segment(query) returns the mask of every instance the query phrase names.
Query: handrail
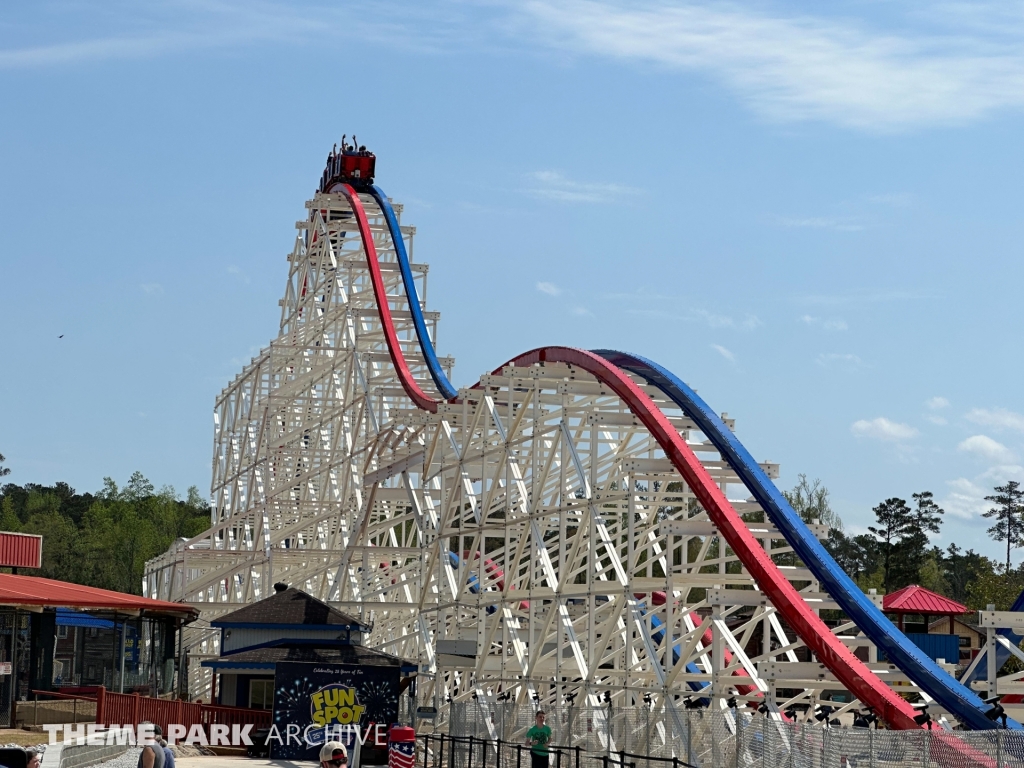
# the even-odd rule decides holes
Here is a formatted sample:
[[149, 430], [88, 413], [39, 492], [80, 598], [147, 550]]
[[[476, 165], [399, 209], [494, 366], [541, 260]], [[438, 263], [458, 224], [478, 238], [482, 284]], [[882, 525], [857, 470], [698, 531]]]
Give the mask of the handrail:
[[97, 701], [97, 697], [93, 696], [93, 697], [76, 694], [66, 694], [53, 691], [31, 689], [29, 693], [39, 696], [47, 696], [57, 699], [93, 701], [93, 702]]
[[[480, 768], [487, 768], [487, 748], [493, 748], [497, 754], [494, 768], [502, 768], [501, 748], [505, 746], [516, 750], [516, 768], [523, 768], [522, 753], [525, 749], [528, 753], [531, 748], [522, 742], [514, 742], [501, 739], [488, 739], [471, 736], [460, 737], [442, 734], [417, 734], [415, 739], [424, 741], [423, 760], [423, 768], [429, 768], [427, 760], [427, 750], [431, 740], [440, 741], [440, 747], [435, 764], [444, 767], [444, 745], [446, 741], [452, 744], [464, 744], [468, 746], [466, 761], [467, 768], [478, 768], [472, 762], [474, 745], [479, 744], [482, 750]], [[556, 756], [554, 768], [571, 768], [567, 764], [563, 767], [562, 756], [568, 753], [573, 759], [572, 768], [580, 768], [581, 758], [585, 751], [580, 746], [568, 746], [548, 745], [547, 750]], [[449, 759], [453, 760], [453, 752], [449, 752]]]

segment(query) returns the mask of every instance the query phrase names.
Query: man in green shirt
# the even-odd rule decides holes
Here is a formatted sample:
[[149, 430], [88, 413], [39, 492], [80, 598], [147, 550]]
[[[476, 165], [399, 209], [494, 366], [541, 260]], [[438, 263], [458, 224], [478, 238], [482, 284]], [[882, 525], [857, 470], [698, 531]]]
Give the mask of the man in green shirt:
[[526, 738], [527, 745], [531, 747], [532, 768], [548, 768], [549, 762], [548, 745], [551, 740], [552, 732], [550, 727], [545, 724], [545, 711], [537, 711], [536, 716], [536, 724], [527, 731]]

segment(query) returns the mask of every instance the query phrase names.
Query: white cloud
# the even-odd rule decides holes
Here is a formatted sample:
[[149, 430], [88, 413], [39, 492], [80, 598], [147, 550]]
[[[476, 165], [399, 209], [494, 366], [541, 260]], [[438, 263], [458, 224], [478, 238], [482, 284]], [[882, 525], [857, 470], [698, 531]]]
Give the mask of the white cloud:
[[1024, 467], [1017, 465], [998, 465], [990, 468], [973, 480], [961, 477], [947, 482], [950, 494], [939, 503], [948, 513], [966, 519], [972, 519], [982, 514], [992, 507], [992, 503], [985, 500], [985, 496], [993, 494], [995, 486], [1003, 484], [1009, 479], [1024, 480]]
[[983, 497], [989, 493], [980, 486], [965, 478], [959, 478], [946, 482], [950, 493], [940, 504], [948, 514], [965, 519], [971, 519], [981, 514], [987, 510], [988, 504]]
[[999, 429], [1009, 429], [1019, 431], [1024, 431], [1024, 415], [1000, 408], [994, 409], [988, 409], [974, 408], [965, 415], [968, 420], [985, 426], [990, 426]]
[[716, 344], [711, 344], [711, 347], [714, 349], [726, 359], [731, 362], [735, 362], [735, 356], [733, 352], [723, 346]]
[[1007, 480], [1014, 479], [1019, 481], [1024, 479], [1024, 467], [1013, 464], [1000, 464], [988, 468], [980, 477], [985, 480], [987, 484], [993, 486], [1004, 484]]
[[818, 365], [826, 368], [840, 366], [849, 369], [859, 368], [863, 365], [863, 361], [857, 355], [850, 353], [823, 353], [818, 355], [817, 360]]
[[913, 195], [906, 193], [887, 193], [868, 196], [868, 201], [876, 204], [885, 205], [895, 208], [904, 208], [909, 206], [913, 203], [914, 199]]
[[926, 420], [933, 424], [941, 426], [945, 425], [949, 422], [945, 418], [934, 414], [930, 414], [925, 416]]
[[813, 304], [828, 306], [856, 304], [870, 304], [941, 298], [938, 294], [919, 291], [895, 290], [881, 292], [839, 295], [807, 295], [800, 297], [800, 300]]
[[976, 455], [987, 460], [1001, 464], [1010, 464], [1016, 461], [1014, 453], [1004, 445], [985, 435], [974, 435], [961, 442], [958, 446], [958, 450]]
[[611, 183], [574, 181], [555, 171], [538, 171], [527, 175], [535, 185], [526, 191], [538, 198], [561, 202], [582, 203], [606, 203], [620, 200], [624, 197], [638, 194], [640, 190], [630, 187]]
[[227, 267], [227, 273], [247, 284], [250, 283], [250, 279], [246, 273], [241, 268], [236, 265], [231, 265]]
[[[771, 121], [824, 121], [874, 132], [903, 130], [923, 126], [960, 124], [1024, 105], [1024, 21], [1015, 3], [937, 3], [920, 13], [918, 4], [892, 4], [890, 29], [875, 28], [825, 6], [804, 5], [809, 11], [788, 12], [752, 2], [711, 3], [698, 1], [674, 4], [657, 0], [527, 0], [518, 4], [494, 3], [468, 11], [460, 4], [361, 4], [309, 9], [278, 2], [241, 3], [235, 0], [217, 2], [136, 4], [117, 14], [102, 36], [0, 50], [0, 69], [64, 66], [99, 60], [127, 60], [179, 54], [192, 50], [275, 43], [302, 45], [314, 37], [342, 33], [392, 48], [442, 55], [461, 49], [476, 52], [542, 48], [562, 56], [575, 54], [651, 64], [666, 70], [703, 73], [732, 91], [757, 114]], [[16, 30], [11, 39], [32, 39], [34, 30]], [[896, 195], [875, 195], [881, 203]]]
[[714, 313], [701, 309], [691, 309], [690, 314], [704, 321], [712, 328], [729, 328], [747, 330], [751, 330], [764, 324], [758, 317], [748, 314], [742, 319], [737, 319], [732, 317]]
[[858, 420], [851, 425], [851, 432], [856, 436], [896, 442], [911, 439], [918, 435], [918, 430], [909, 425], [892, 421], [883, 417], [878, 417], [871, 420]]
[[[753, 330], [764, 324], [756, 315], [748, 314], [741, 318], [721, 314], [702, 309], [691, 308], [684, 313], [660, 309], [647, 307], [640, 309], [626, 309], [627, 313], [666, 320], [705, 323], [708, 327], [716, 329]], [[674, 304], [678, 304], [680, 300], [676, 297], [653, 296], [647, 297], [630, 295], [625, 297], [612, 295], [607, 298], [616, 298], [641, 299], [649, 304], [656, 300], [663, 300], [670, 301]]]
[[944, 397], [936, 396], [929, 399], [925, 403], [926, 407], [931, 410], [940, 410], [950, 406], [950, 401]]
[[1006, 109], [1024, 107], [1024, 55], [1021, 50], [1024, 22], [1015, 6], [951, 4], [929, 5], [927, 15], [897, 19], [896, 32], [882, 32], [855, 21], [822, 15], [770, 13], [761, 5], [690, 3], [675, 5], [647, 2], [629, 4], [589, 0], [532, 0], [523, 9], [535, 26], [534, 34], [558, 49], [628, 61], [650, 62], [672, 70], [706, 72], [736, 92], [755, 112], [772, 121], [822, 120], [873, 132], [901, 130], [925, 125], [960, 124]]
[[810, 326], [820, 328], [831, 331], [844, 331], [848, 329], [846, 321], [840, 318], [832, 318], [826, 319], [808, 315], [802, 315], [801, 321]]
[[535, 284], [537, 290], [550, 296], [557, 296], [561, 294], [561, 289], [551, 282], [539, 282]]
[[780, 217], [775, 220], [780, 226], [791, 228], [826, 229], [845, 232], [860, 231], [864, 229], [864, 225], [857, 219], [848, 217]]
[[71, 65], [94, 61], [150, 58], [181, 53], [188, 50], [220, 48], [264, 42], [287, 41], [300, 44], [304, 36], [323, 30], [329, 23], [329, 17], [322, 14], [318, 17], [296, 12], [286, 6], [269, 3], [233, 3], [227, 2], [187, 4], [183, 6], [155, 3], [145, 8], [138, 7], [123, 15], [124, 27], [147, 28], [158, 30], [151, 33], [108, 34], [100, 37], [0, 50], [0, 69], [20, 69]]

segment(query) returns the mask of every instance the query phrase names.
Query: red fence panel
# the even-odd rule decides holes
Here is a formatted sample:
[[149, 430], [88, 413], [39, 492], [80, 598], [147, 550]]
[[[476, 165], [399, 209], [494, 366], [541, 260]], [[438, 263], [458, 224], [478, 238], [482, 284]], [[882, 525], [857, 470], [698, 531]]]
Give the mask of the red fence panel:
[[239, 708], [203, 704], [202, 709], [203, 725], [208, 726], [214, 724], [240, 725], [253, 724], [256, 728], [269, 726], [271, 722], [271, 710]]
[[182, 724], [188, 732], [194, 724], [200, 724], [209, 738], [209, 725], [219, 724], [230, 725], [241, 725], [252, 724], [256, 728], [269, 726], [271, 722], [271, 712], [267, 710], [227, 707], [172, 700], [160, 699], [133, 694], [111, 693], [101, 686], [97, 692], [97, 704], [96, 723], [102, 725], [136, 725], [141, 722], [151, 722], [159, 726], [166, 735], [171, 724]]

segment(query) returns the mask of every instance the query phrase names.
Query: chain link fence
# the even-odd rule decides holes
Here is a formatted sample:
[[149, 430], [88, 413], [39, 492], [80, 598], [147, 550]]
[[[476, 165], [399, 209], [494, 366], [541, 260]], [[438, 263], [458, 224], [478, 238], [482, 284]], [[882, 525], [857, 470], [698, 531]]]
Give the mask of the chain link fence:
[[[579, 760], [580, 768], [662, 768], [688, 766], [699, 768], [733, 768], [761, 766], [768, 768], [894, 768], [904, 766], [955, 768], [1024, 768], [1024, 733], [1001, 730], [974, 732], [935, 730], [895, 731], [833, 726], [827, 728], [816, 722], [786, 722], [744, 711], [699, 709], [668, 712], [644, 706], [624, 708], [566, 706], [545, 708], [554, 744], [573, 757], [557, 761], [565, 768]], [[450, 745], [442, 756], [433, 741], [421, 746], [419, 763], [430, 768], [520, 768], [529, 765], [529, 753], [518, 749], [534, 721], [536, 707], [509, 702], [457, 701], [440, 709], [438, 720], [416, 722], [417, 731], [461, 738], [464, 742]]]

